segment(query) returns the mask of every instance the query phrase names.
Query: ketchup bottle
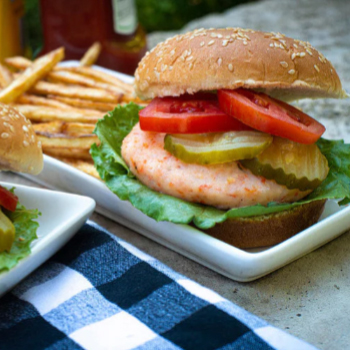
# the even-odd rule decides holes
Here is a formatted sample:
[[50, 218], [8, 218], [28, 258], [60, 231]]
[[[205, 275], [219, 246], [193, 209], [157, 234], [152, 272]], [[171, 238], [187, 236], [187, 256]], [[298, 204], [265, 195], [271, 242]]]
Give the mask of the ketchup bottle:
[[138, 25], [134, 0], [40, 0], [41, 15], [44, 37], [44, 46], [41, 54], [44, 54], [61, 46], [65, 47], [65, 59], [80, 59], [91, 45], [97, 41], [101, 43], [102, 49], [97, 64], [117, 71], [133, 75], [138, 63], [146, 52], [146, 37], [142, 28]]

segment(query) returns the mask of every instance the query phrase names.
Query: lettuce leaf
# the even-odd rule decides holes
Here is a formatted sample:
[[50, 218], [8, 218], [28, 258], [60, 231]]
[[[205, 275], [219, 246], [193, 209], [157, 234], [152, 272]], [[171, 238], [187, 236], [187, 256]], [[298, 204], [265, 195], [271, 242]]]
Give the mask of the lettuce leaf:
[[0, 272], [11, 269], [17, 264], [19, 260], [27, 256], [31, 253], [30, 245], [33, 240], [37, 238], [36, 232], [39, 225], [35, 220], [41, 214], [36, 210], [29, 210], [19, 203], [18, 203], [15, 211], [11, 212], [3, 209], [5, 215], [12, 221], [15, 227], [16, 233], [15, 240], [11, 249], [10, 252], [4, 252], [0, 253]]
[[220, 210], [213, 207], [187, 202], [183, 200], [151, 190], [134, 177], [121, 157], [121, 149], [122, 141], [138, 121], [138, 112], [142, 108], [134, 103], [116, 108], [97, 123], [95, 131], [101, 142], [100, 146], [93, 145], [90, 152], [94, 160], [95, 166], [100, 176], [105, 182], [109, 189], [121, 199], [130, 201], [133, 206], [157, 221], [169, 221], [174, 223], [187, 224], [192, 223], [201, 229], [207, 229], [230, 218], [255, 216], [273, 213], [291, 209], [295, 207], [312, 201], [326, 199], [341, 199], [340, 205], [350, 203], [350, 145], [340, 141], [332, 141], [321, 139], [317, 143], [323, 154], [327, 157], [330, 169], [329, 173], [325, 181], [307, 197], [295, 203], [287, 204], [270, 203], [266, 206], [258, 205], [240, 208], [236, 208], [226, 211]]

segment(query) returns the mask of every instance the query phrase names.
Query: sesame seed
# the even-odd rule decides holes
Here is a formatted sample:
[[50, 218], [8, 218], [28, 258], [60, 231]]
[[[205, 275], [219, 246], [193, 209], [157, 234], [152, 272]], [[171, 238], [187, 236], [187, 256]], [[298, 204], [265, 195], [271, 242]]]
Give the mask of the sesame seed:
[[314, 67], [317, 72], [320, 72], [320, 69], [319, 68], [315, 63]]
[[220, 67], [222, 63], [222, 58], [218, 58], [217, 62]]
[[247, 45], [248, 44], [247, 41], [244, 40], [243, 43], [243, 45]]
[[193, 65], [192, 61], [189, 65], [189, 69], [192, 69]]
[[310, 50], [306, 48], [306, 52], [311, 56], [313, 55], [311, 50]]
[[218, 38], [221, 38], [224, 37], [220, 34], [217, 35]]
[[5, 139], [9, 137], [9, 134], [4, 132], [4, 133], [1, 134], [1, 138]]
[[282, 67], [287, 68], [288, 67], [288, 63], [284, 61], [281, 61], [280, 64]]
[[170, 53], [170, 54], [172, 57], [175, 53], [175, 49], [173, 49]]
[[228, 42], [228, 40], [223, 40], [222, 42], [222, 46], [227, 46]]
[[173, 66], [169, 66], [168, 70], [169, 69], [170, 72], [173, 68]]
[[193, 56], [190, 56], [186, 58], [186, 61], [189, 61], [193, 59]]
[[23, 129], [26, 133], [27, 132], [29, 131], [27, 127], [28, 126], [23, 125]]
[[299, 56], [301, 57], [305, 57], [306, 53], [305, 55], [305, 52], [301, 52]]
[[201, 47], [205, 45], [205, 42], [203, 40], [200, 44]]
[[23, 143], [24, 147], [28, 147], [29, 145], [29, 143], [28, 142], [24, 140]]
[[233, 69], [233, 66], [230, 62], [230, 64], [228, 64], [228, 68], [232, 73]]
[[298, 49], [297, 43], [296, 45], [294, 42], [293, 46], [297, 49]]
[[271, 47], [274, 47], [274, 44], [272, 43], [271, 42], [269, 46]]
[[212, 33], [209, 35], [213, 38], [217, 37], [216, 33]]
[[295, 74], [295, 70], [293, 69], [292, 69], [287, 72], [291, 75]]
[[296, 55], [296, 53], [292, 53], [291, 58], [293, 61], [295, 59]]
[[208, 42], [208, 46], [209, 46], [213, 45], [215, 41], [213, 40], [212, 40]]

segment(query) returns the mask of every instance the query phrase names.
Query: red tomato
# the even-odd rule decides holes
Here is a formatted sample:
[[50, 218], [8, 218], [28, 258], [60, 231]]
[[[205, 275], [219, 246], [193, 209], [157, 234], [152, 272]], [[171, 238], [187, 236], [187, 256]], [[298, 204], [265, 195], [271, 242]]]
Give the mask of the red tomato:
[[0, 187], [0, 205], [6, 209], [10, 211], [15, 211], [18, 201], [18, 197], [14, 194], [5, 188], [1, 186]]
[[292, 106], [286, 103], [270, 97], [262, 93], [257, 93], [249, 90], [241, 89], [235, 90], [218, 90], [218, 96], [220, 108], [226, 113], [245, 124], [257, 130], [274, 135], [289, 139], [298, 143], [309, 144], [315, 143], [325, 131], [325, 127], [314, 119]]
[[187, 95], [179, 97], [174, 97], [156, 98], [145, 108], [139, 112], [140, 122], [140, 126], [142, 130], [155, 132], [191, 134], [200, 133], [217, 132], [221, 132], [237, 130], [250, 130], [250, 128], [233, 118], [229, 116], [220, 110], [218, 104], [217, 95], [208, 93], [206, 94]]

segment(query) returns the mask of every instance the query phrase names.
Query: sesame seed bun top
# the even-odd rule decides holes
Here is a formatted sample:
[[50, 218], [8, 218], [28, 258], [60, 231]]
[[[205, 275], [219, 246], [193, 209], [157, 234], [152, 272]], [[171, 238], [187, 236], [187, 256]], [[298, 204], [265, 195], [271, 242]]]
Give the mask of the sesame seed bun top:
[[43, 169], [43, 157], [41, 143], [37, 140], [36, 135], [29, 120], [15, 109], [7, 105], [0, 103], [0, 170], [8, 170], [28, 173], [36, 175]]
[[135, 73], [135, 88], [137, 95], [143, 99], [166, 96], [178, 96], [185, 93], [194, 93], [199, 91], [223, 89], [234, 89], [241, 87], [262, 91], [274, 97], [288, 101], [307, 97], [314, 98], [328, 97], [335, 98], [343, 98], [347, 96], [343, 89], [339, 78], [332, 64], [318, 51], [307, 42], [291, 39], [279, 33], [268, 33], [237, 28], [227, 28], [225, 29], [202, 29], [173, 37], [158, 45], [142, 59]]

